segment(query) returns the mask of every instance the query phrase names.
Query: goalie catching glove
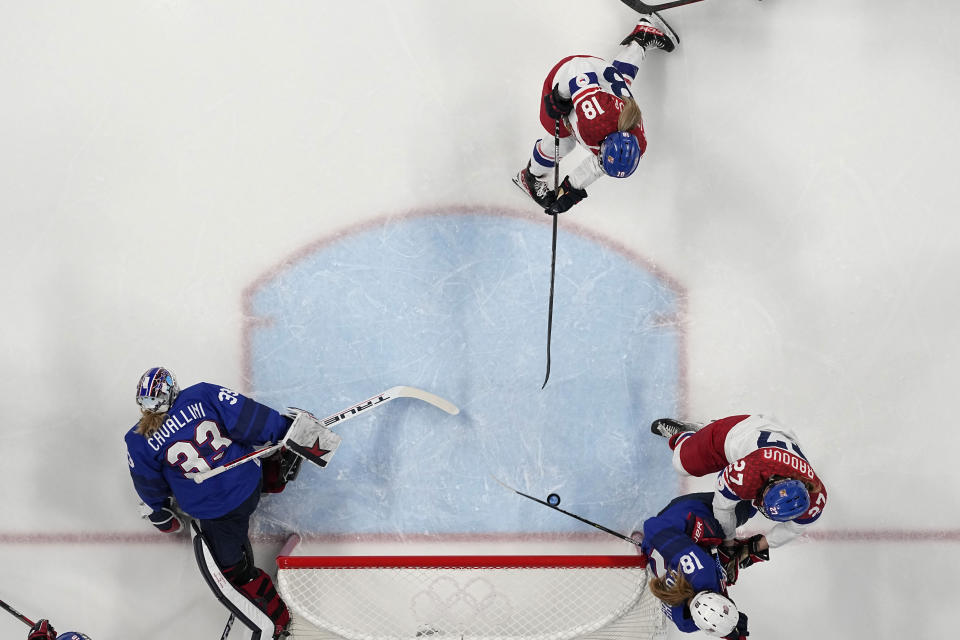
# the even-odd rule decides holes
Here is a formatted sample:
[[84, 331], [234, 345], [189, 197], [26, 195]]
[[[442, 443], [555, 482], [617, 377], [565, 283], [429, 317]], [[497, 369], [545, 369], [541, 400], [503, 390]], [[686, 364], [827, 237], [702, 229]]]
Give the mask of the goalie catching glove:
[[[304, 410], [289, 407], [285, 415], [293, 418], [293, 422], [282, 441], [284, 448], [303, 458], [323, 467], [327, 465], [341, 442], [340, 436], [324, 426], [310, 413]], [[299, 466], [293, 467], [298, 470]]]

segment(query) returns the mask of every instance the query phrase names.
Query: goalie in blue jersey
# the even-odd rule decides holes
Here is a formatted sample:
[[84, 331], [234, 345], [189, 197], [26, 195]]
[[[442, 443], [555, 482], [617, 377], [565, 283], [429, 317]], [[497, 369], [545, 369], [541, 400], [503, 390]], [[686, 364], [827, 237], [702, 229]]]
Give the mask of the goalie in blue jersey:
[[[641, 550], [648, 560], [648, 566], [656, 577], [650, 583], [651, 593], [661, 600], [664, 611], [681, 632], [703, 631], [709, 635], [735, 640], [743, 640], [749, 635], [746, 616], [727, 595], [727, 586], [736, 582], [739, 568], [767, 558], [751, 546], [749, 541], [740, 541], [734, 546], [722, 547], [723, 531], [712, 510], [713, 493], [697, 493], [677, 497], [655, 516], [644, 521]], [[741, 502], [736, 511], [738, 524], [742, 524], [756, 512], [749, 502]]]
[[255, 565], [248, 533], [250, 519], [263, 493], [280, 491], [297, 473], [301, 458], [285, 450], [259, 464], [238, 464], [229, 471], [197, 483], [192, 476], [248, 456], [260, 445], [279, 442], [289, 430], [295, 416], [287, 416], [225, 387], [203, 382], [180, 390], [172, 373], [161, 366], [146, 370], [138, 384], [135, 397], [142, 413], [140, 421], [125, 434], [130, 472], [136, 490], [145, 506], [144, 515], [163, 533], [175, 533], [183, 527], [182, 513], [198, 522], [201, 537], [222, 574], [237, 592], [224, 593], [202, 564], [201, 569], [219, 599], [232, 611], [255, 605], [254, 613], [245, 617], [276, 638], [283, 634], [291, 618], [270, 577]]

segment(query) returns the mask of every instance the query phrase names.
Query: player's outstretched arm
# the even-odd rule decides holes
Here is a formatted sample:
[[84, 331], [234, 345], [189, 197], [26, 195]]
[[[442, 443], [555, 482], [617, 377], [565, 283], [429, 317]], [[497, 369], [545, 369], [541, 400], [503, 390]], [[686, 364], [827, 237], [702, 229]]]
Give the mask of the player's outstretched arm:
[[765, 535], [769, 548], [774, 548], [782, 546], [798, 537], [803, 532], [806, 525], [798, 523], [794, 521], [778, 523]]

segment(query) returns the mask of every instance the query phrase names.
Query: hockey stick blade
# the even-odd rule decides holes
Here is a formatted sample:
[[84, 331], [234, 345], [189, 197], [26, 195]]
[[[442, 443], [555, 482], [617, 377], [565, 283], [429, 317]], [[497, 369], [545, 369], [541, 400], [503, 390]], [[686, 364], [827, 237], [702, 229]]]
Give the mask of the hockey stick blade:
[[540, 499], [520, 491], [512, 487], [494, 476], [491, 476], [495, 481], [508, 490], [554, 510], [564, 514], [577, 520], [632, 544], [638, 547], [642, 544], [632, 538], [591, 521], [573, 513], [567, 511]]
[[655, 12], [696, 3], [704, 0], [675, 0], [668, 2], [653, 5], [642, 2], [638, 0], [621, 0], [624, 4], [638, 12], [644, 14], [650, 14]]
[[421, 389], [409, 386], [396, 386], [387, 391], [396, 397], [404, 397], [418, 399], [428, 403], [442, 410], [451, 415], [455, 415], [459, 414], [459, 408], [449, 401], [434, 394]]
[[[328, 417], [318, 420], [322, 425], [329, 428], [352, 418], [367, 410], [381, 405], [397, 397], [402, 397], [418, 399], [434, 406], [452, 415], [456, 415], [460, 412], [456, 406], [447, 400], [424, 390], [414, 387], [401, 385], [393, 387], [387, 390]], [[225, 472], [237, 466], [272, 454], [277, 451], [283, 446], [283, 442], [263, 447], [222, 465], [205, 471], [191, 472], [184, 474], [188, 478], [192, 479], [198, 484], [210, 478]]]

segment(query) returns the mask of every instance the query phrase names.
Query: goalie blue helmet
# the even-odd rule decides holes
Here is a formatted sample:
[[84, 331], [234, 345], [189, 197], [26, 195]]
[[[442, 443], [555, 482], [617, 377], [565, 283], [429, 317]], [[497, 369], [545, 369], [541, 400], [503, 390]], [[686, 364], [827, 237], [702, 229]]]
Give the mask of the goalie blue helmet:
[[605, 173], [611, 177], [624, 178], [633, 174], [637, 167], [641, 156], [641, 152], [637, 138], [631, 133], [617, 131], [606, 136], [600, 145], [599, 156], [602, 167]]
[[794, 479], [779, 479], [769, 484], [763, 493], [761, 501], [760, 510], [767, 518], [779, 522], [784, 522], [792, 520], [806, 512], [811, 504], [808, 490], [801, 481]]
[[59, 635], [56, 640], [91, 640], [88, 636], [82, 633], [78, 632], [66, 632], [66, 633]]
[[138, 384], [136, 394], [136, 400], [142, 411], [148, 413], [163, 413], [169, 410], [179, 392], [179, 387], [173, 374], [168, 370], [162, 367], [153, 367], [145, 372], [141, 377]]

